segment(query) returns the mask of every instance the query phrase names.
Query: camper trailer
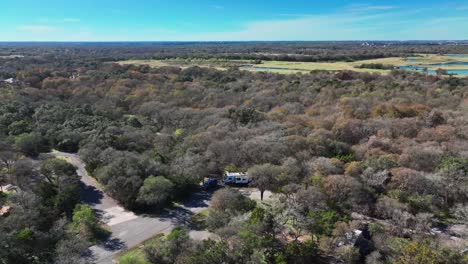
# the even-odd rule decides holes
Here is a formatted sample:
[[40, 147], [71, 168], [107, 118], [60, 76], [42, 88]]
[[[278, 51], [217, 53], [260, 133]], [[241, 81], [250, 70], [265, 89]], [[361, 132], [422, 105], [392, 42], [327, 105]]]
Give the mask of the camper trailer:
[[225, 172], [225, 174], [224, 183], [228, 185], [247, 185], [250, 183], [250, 179], [248, 175], [246, 173], [232, 172]]

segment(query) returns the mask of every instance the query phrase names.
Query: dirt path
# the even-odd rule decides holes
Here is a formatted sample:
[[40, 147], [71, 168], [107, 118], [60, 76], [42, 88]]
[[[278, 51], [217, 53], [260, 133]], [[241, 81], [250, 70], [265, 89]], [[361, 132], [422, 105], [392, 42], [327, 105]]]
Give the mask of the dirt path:
[[[64, 158], [77, 168], [77, 174], [81, 177], [82, 187], [81, 200], [92, 207], [97, 212], [100, 217], [110, 228], [112, 234], [110, 238], [103, 243], [91, 247], [92, 256], [96, 263], [113, 263], [113, 257], [124, 249], [133, 247], [150, 238], [159, 233], [166, 233], [178, 226], [185, 226], [190, 229], [188, 221], [190, 216], [208, 207], [208, 203], [211, 195], [208, 193], [195, 193], [187, 203], [156, 216], [152, 215], [138, 215], [125, 209], [103, 191], [95, 179], [89, 176], [86, 170], [83, 162], [78, 155], [61, 152], [53, 152], [47, 155]], [[207, 239], [211, 234], [205, 231], [201, 231], [191, 230], [189, 234], [194, 239]]]

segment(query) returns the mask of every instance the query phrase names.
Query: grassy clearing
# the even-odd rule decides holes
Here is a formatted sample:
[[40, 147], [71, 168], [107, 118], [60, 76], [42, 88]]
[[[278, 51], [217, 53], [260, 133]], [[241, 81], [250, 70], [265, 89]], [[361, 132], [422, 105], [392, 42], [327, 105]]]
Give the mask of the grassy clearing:
[[63, 160], [71, 164], [71, 158], [70, 157], [62, 156], [56, 156], [57, 159]]
[[259, 67], [276, 68], [291, 69], [291, 71], [300, 72], [309, 72], [315, 70], [326, 70], [331, 71], [350, 70], [362, 72], [379, 72], [381, 73], [388, 72], [388, 70], [368, 69], [358, 69], [354, 67], [366, 62], [365, 61], [352, 63], [346, 62], [333, 62], [329, 63], [325, 62], [297, 62], [275, 61], [264, 61], [262, 64], [258, 65]]
[[142, 251], [142, 250], [137, 249], [139, 250], [136, 250], [130, 251], [123, 255], [118, 259], [118, 263], [121, 264], [149, 264], [151, 263], [147, 262]]
[[[314, 70], [327, 70], [331, 71], [348, 70], [352, 70], [362, 72], [376, 72], [383, 73], [388, 72], [388, 70], [368, 69], [356, 69], [355, 66], [362, 64], [360, 63], [355, 64], [344, 62], [335, 62], [331, 63], [317, 62], [298, 62], [276, 61], [264, 61], [264, 63], [252, 65], [258, 67], [271, 68], [267, 70], [270, 72], [286, 74], [299, 73], [307, 73]], [[147, 65], [151, 67], [157, 67], [172, 66], [179, 67], [183, 69], [193, 66], [205, 67], [210, 68], [215, 68], [221, 70], [226, 70], [231, 66], [251, 65], [251, 62], [246, 60], [217, 61], [205, 60], [177, 60], [132, 60], [116, 62], [122, 65], [127, 65], [131, 64], [136, 65]], [[261, 71], [263, 70], [251, 69], [244, 69], [251, 71]]]
[[116, 259], [118, 264], [150, 264], [150, 263], [146, 261], [143, 250], [143, 246], [144, 247], [150, 246], [157, 242], [160, 237], [164, 236], [164, 234], [158, 234], [151, 238], [136, 246], [125, 251], [118, 255]]
[[[122, 65], [134, 64], [135, 65], [148, 65], [152, 67], [174, 66], [184, 68], [195, 66], [213, 68], [221, 70], [225, 70], [232, 66], [250, 65], [254, 68], [243, 70], [256, 71], [266, 71], [285, 74], [300, 73], [307, 73], [311, 71], [318, 70], [336, 71], [347, 70], [361, 72], [365, 72], [387, 74], [391, 70], [371, 69], [361, 69], [355, 67], [365, 64], [380, 64], [398, 66], [433, 64], [447, 62], [468, 61], [467, 57], [450, 57], [433, 54], [417, 54], [417, 56], [408, 58], [400, 57], [395, 57], [347, 62], [302, 62], [280, 61], [264, 61], [260, 64], [254, 64], [250, 61], [246, 60], [207, 59], [179, 59], [157, 60], [132, 60], [116, 62]], [[443, 67], [435, 66], [433, 67], [427, 67], [431, 70], [439, 68], [448, 69], [468, 69], [468, 66], [451, 66]], [[268, 69], [257, 69], [254, 67], [266, 68]]]
[[179, 67], [183, 69], [195, 66], [210, 68], [215, 68], [219, 70], [225, 70], [231, 66], [238, 66], [248, 64], [251, 62], [247, 60], [238, 60], [216, 59], [168, 59], [166, 60], [134, 60], [120, 61], [116, 63], [123, 65], [147, 65], [151, 67], [165, 67], [170, 66]]
[[210, 209], [207, 208], [194, 215], [190, 217], [190, 221], [193, 226], [198, 229], [206, 229], [206, 226], [205, 221], [209, 213]]

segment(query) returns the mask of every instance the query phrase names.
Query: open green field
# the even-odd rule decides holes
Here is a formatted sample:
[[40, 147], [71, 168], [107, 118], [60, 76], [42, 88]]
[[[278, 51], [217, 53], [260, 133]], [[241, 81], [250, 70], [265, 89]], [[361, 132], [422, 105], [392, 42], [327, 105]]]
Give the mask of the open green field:
[[235, 66], [245, 65], [251, 62], [247, 60], [238, 60], [216, 59], [180, 59], [174, 58], [176, 59], [156, 60], [134, 60], [120, 61], [116, 63], [123, 65], [147, 65], [151, 67], [162, 67], [173, 66], [182, 68], [182, 69], [194, 66], [204, 67], [211, 68], [215, 68], [221, 70], [225, 70], [230, 67]]
[[[356, 68], [363, 64], [376, 64], [391, 65], [396, 67], [413, 65], [414, 66], [443, 63], [448, 62], [468, 62], [468, 57], [451, 57], [433, 54], [417, 54], [416, 56], [407, 58], [401, 57], [395, 57], [347, 62], [302, 62], [280, 61], [264, 61], [259, 64], [255, 64], [251, 61], [245, 60], [206, 59], [178, 59], [156, 60], [134, 60], [122, 61], [116, 62], [122, 65], [126, 65], [130, 64], [137, 65], [148, 65], [152, 67], [174, 66], [184, 68], [195, 66], [211, 68], [215, 68], [221, 70], [226, 70], [230, 67], [240, 67], [244, 70], [255, 71], [266, 71], [285, 74], [298, 73], [307, 73], [311, 71], [318, 70], [336, 71], [347, 70], [362, 72], [381, 73], [386, 74], [392, 70]], [[468, 65], [451, 65], [449, 66], [426, 66], [430, 70], [435, 70], [439, 68], [450, 70], [464, 70], [468, 69]]]

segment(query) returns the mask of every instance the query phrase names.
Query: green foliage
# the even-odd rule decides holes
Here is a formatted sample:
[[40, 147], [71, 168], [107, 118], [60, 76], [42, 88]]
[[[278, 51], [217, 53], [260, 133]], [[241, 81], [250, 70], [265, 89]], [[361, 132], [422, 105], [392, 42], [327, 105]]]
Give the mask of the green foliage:
[[369, 231], [371, 235], [371, 236], [375, 236], [374, 235], [382, 233], [384, 230], [383, 226], [377, 223], [373, 223], [375, 222], [369, 224]]
[[388, 191], [387, 196], [388, 196], [393, 199], [397, 200], [401, 202], [406, 201], [406, 197], [401, 190], [397, 189], [393, 189]]
[[323, 176], [319, 175], [320, 174], [316, 174], [311, 177], [311, 184], [315, 187], [320, 190], [323, 190], [324, 188], [324, 181]]
[[23, 242], [31, 241], [33, 240], [33, 236], [34, 232], [29, 228], [24, 228], [26, 229], [22, 229], [16, 236], [16, 239]]
[[357, 66], [357, 68], [366, 69], [371, 69], [392, 70], [396, 68], [395, 66], [391, 65], [387, 65], [380, 63], [366, 63], [361, 65]]
[[[345, 143], [337, 141], [331, 140], [333, 141], [329, 141], [325, 142], [325, 147], [324, 145], [325, 150], [321, 153], [316, 153], [322, 156], [329, 157], [340, 157], [349, 158], [354, 157], [354, 154], [350, 152], [349, 148]], [[348, 156], [348, 155], [352, 155], [353, 156]]]
[[450, 156], [448, 157], [443, 158], [439, 166], [439, 169], [442, 170], [463, 171], [464, 173], [468, 173], [468, 159], [459, 158], [457, 157]]
[[170, 200], [173, 195], [174, 185], [171, 181], [162, 176], [151, 176], [146, 178], [141, 187], [138, 194], [137, 202], [145, 205], [152, 206], [158, 206], [156, 207], [164, 206]]
[[413, 195], [407, 197], [407, 200], [411, 207], [412, 211], [417, 212], [430, 212], [433, 205], [434, 198], [433, 195]]
[[184, 241], [188, 239], [188, 235], [186, 230], [180, 227], [175, 227], [167, 236], [167, 240], [172, 241], [180, 241], [178, 240]]
[[230, 108], [227, 113], [227, 117], [231, 119], [235, 124], [239, 124], [243, 125], [254, 124], [258, 122], [262, 119], [262, 116], [260, 112], [259, 112], [254, 108]]
[[356, 160], [356, 159], [355, 155], [351, 153], [351, 154], [344, 155], [340, 155], [333, 157], [345, 163], [351, 162]]
[[249, 219], [249, 223], [252, 224], [259, 224], [263, 222], [265, 217], [266, 212], [265, 209], [264, 209], [260, 207], [256, 207], [252, 212], [250, 217]]
[[87, 205], [83, 204], [78, 204], [73, 212], [73, 213], [71, 226], [72, 230], [76, 233], [82, 238], [89, 241], [94, 242], [103, 238], [108, 235], [108, 231], [103, 229], [100, 224], [91, 207]]
[[270, 235], [266, 234], [265, 235], [257, 234], [251, 231], [240, 231], [239, 236], [242, 240], [246, 248], [250, 250], [262, 248], [272, 248], [275, 242], [275, 238]]
[[55, 208], [61, 212], [65, 212], [67, 216], [71, 216], [71, 214], [76, 205], [79, 201], [80, 195], [79, 178], [76, 172], [76, 168], [65, 160], [57, 159], [49, 159], [42, 162], [39, 170], [44, 179], [38, 184], [38, 193], [42, 198], [43, 203]]
[[143, 126], [139, 120], [136, 116], [127, 116], [126, 123], [129, 126], [137, 128], [141, 128]]
[[184, 229], [178, 227], [174, 229], [165, 237], [158, 238], [153, 244], [148, 246], [144, 248], [144, 252], [147, 260], [151, 263], [166, 264], [175, 263], [180, 254], [185, 251], [190, 241], [188, 234]]
[[210, 239], [206, 240], [202, 240], [201, 245], [198, 245], [194, 251], [187, 259], [186, 264], [201, 264], [222, 263], [230, 263], [230, 258], [228, 255], [228, 251], [229, 249], [227, 243], [224, 241], [216, 241]]
[[15, 144], [18, 149], [19, 150], [25, 154], [29, 156], [35, 157], [36, 156], [40, 153], [47, 152], [50, 150], [47, 142], [46, 141], [40, 134], [36, 133], [31, 133], [27, 134], [24, 134], [20, 135], [15, 138]]
[[335, 211], [328, 210], [330, 211], [318, 212], [309, 212], [307, 216], [313, 220], [313, 224], [310, 229], [314, 234], [319, 235], [324, 235], [329, 236], [332, 232], [336, 223], [341, 220], [341, 218], [339, 214]]
[[405, 243], [401, 248], [398, 255], [397, 260], [393, 263], [398, 264], [433, 264], [437, 263], [437, 257], [438, 259], [437, 252], [430, 245], [428, 241], [419, 242], [413, 241], [414, 242]]
[[151, 264], [147, 262], [144, 257], [137, 255], [126, 254], [119, 258], [118, 263], [119, 264]]
[[286, 263], [303, 264], [314, 263], [318, 254], [318, 247], [316, 243], [312, 240], [307, 240], [303, 242], [294, 241], [287, 244], [284, 250], [284, 254], [286, 259]]
[[[94, 235], [97, 224], [87, 210], [77, 208], [75, 218], [71, 214], [78, 201], [78, 178], [73, 168], [59, 162], [32, 169], [22, 155], [35, 156], [52, 148], [70, 152], [78, 152], [107, 193], [129, 208], [147, 209], [151, 206], [162, 207], [172, 199], [187, 195], [204, 176], [219, 175], [226, 169], [234, 171], [266, 165], [253, 179], [259, 188], [276, 192], [286, 186], [283, 198], [263, 203], [261, 208], [255, 207], [256, 202], [237, 194], [227, 195], [221, 205], [211, 208], [207, 220], [211, 229], [222, 237], [221, 241], [198, 242], [190, 240], [180, 230], [158, 241], [153, 253], [155, 263], [293, 263], [297, 262], [314, 263], [310, 258], [315, 245], [275, 240], [285, 228], [299, 236], [309, 228], [317, 234], [330, 234], [336, 221], [350, 212], [370, 213], [377, 200], [388, 207], [381, 214], [396, 225], [394, 231], [412, 227], [411, 214], [428, 211], [440, 217], [453, 211], [453, 205], [467, 201], [466, 181], [467, 163], [463, 158], [463, 121], [466, 117], [463, 101], [467, 83], [464, 78], [443, 78], [408, 72], [395, 72], [386, 76], [348, 71], [344, 72], [309, 71], [324, 66], [316, 61], [342, 61], [325, 65], [330, 69], [359, 66], [378, 68], [405, 63], [404, 59], [395, 57], [413, 53], [446, 52], [467, 53], [464, 45], [391, 45], [383, 49], [362, 46], [358, 43], [245, 43], [241, 44], [208, 44], [124, 46], [106, 48], [42, 47], [19, 49], [29, 56], [21, 59], [2, 60], [0, 77], [19, 79], [14, 85], [0, 84], [0, 165], [9, 175], [2, 178], [2, 182], [12, 183], [20, 188], [19, 192], [10, 194], [1, 202], [13, 205], [10, 216], [0, 219], [0, 260], [10, 263], [77, 263], [68, 258], [68, 248], [78, 233], [81, 240]], [[363, 171], [377, 172], [398, 167], [403, 166], [424, 171], [436, 177], [424, 176], [425, 181], [392, 178], [390, 184], [375, 192], [362, 177]], [[306, 67], [307, 74], [250, 73], [236, 68], [250, 62], [279, 67]], [[120, 65], [104, 62], [137, 57], [160, 59], [150, 66]], [[309, 166], [316, 158], [338, 158], [322, 164], [330, 174], [315, 175]], [[353, 261], [357, 249], [351, 246], [333, 253], [333, 257]], [[304, 188], [298, 184], [317, 186], [316, 190], [300, 197], [300, 201], [293, 202], [296, 190]], [[353, 164], [342, 178], [342, 163], [364, 159], [361, 165]], [[15, 142], [16, 150], [23, 152], [10, 156], [3, 142]], [[387, 247], [379, 252], [389, 261], [403, 251], [389, 252]], [[448, 252], [444, 258], [460, 264], [455, 253]], [[4, 47], [2, 53], [17, 54], [17, 47]], [[287, 218], [273, 212], [267, 205], [279, 207]], [[440, 144], [440, 149], [430, 147], [417, 158], [418, 149]], [[396, 198], [401, 203], [388, 199], [382, 203], [382, 194]], [[433, 170], [446, 152], [453, 156], [442, 160], [437, 170]], [[455, 112], [459, 122], [445, 122]], [[357, 61], [361, 59], [376, 59], [371, 61], [346, 63], [342, 60]], [[418, 59], [441, 59], [440, 56], [430, 55]], [[211, 68], [190, 67], [201, 62]], [[69, 250], [79, 257], [82, 250]], [[27, 232], [25, 226], [33, 232], [29, 241]], [[379, 229], [370, 225], [371, 233]], [[225, 167], [233, 163], [239, 168]], [[435, 162], [424, 158], [433, 156]]]
[[399, 163], [392, 158], [391, 158], [387, 156], [374, 156], [365, 160], [364, 165], [366, 167], [375, 169], [376, 171], [385, 170], [389, 170], [393, 168], [399, 167]]
[[237, 166], [233, 164], [231, 164], [227, 165], [224, 169], [224, 171], [233, 172], [237, 172], [241, 170], [237, 167]]

